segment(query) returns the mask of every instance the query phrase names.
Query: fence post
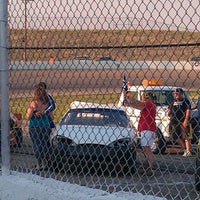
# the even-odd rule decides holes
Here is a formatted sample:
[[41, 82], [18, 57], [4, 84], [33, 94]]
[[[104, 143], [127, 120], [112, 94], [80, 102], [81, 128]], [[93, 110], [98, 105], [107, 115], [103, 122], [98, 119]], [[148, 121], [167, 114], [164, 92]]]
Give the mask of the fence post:
[[8, 34], [8, 1], [6, 0], [0, 0], [0, 61], [1, 81], [1, 103], [0, 107], [1, 113], [1, 147], [2, 167], [2, 175], [9, 175], [10, 173], [10, 154], [9, 135], [9, 94], [8, 73], [8, 49], [7, 51], [8, 45], [8, 40], [7, 42]]

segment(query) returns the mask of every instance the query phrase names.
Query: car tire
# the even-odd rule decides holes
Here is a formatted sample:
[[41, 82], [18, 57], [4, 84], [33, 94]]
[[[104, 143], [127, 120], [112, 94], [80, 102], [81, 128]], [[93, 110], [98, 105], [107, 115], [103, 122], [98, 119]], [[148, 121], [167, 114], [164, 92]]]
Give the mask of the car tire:
[[195, 189], [198, 191], [200, 191], [200, 158], [198, 158], [200, 157], [196, 158], [196, 165], [195, 180]]
[[157, 139], [155, 143], [154, 142], [154, 147], [152, 149], [153, 154], [164, 154], [164, 153], [166, 149], [166, 142], [165, 138], [164, 138], [162, 133], [160, 129], [157, 129], [156, 131], [156, 135]]

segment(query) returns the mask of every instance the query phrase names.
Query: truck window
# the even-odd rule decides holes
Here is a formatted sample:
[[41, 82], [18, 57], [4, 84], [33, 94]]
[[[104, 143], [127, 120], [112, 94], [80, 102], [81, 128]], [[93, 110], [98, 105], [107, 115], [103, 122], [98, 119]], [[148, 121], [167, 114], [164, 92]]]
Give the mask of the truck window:
[[[152, 92], [154, 94], [155, 98], [155, 102], [157, 106], [167, 106], [172, 103], [174, 99], [173, 92], [168, 90], [169, 91], [161, 90], [149, 90], [144, 92]], [[141, 96], [144, 91], [141, 91], [141, 95], [139, 96]]]

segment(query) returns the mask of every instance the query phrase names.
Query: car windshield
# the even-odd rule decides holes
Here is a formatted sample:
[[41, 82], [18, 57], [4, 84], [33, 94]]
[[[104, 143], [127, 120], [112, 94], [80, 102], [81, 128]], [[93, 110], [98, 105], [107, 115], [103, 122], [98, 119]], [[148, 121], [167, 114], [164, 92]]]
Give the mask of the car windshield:
[[126, 127], [130, 126], [130, 122], [129, 119], [124, 111], [112, 109], [94, 108], [90, 108], [86, 109], [73, 109], [69, 110], [63, 118], [60, 123], [62, 125], [79, 125], [98, 126], [117, 126]]

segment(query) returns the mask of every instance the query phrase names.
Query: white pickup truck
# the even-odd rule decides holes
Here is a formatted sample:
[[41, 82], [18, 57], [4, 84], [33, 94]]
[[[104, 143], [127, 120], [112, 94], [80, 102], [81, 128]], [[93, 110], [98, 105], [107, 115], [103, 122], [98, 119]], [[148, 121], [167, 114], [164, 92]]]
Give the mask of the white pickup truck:
[[[127, 88], [129, 92], [130, 90], [131, 96], [131, 97], [137, 99], [137, 100], [141, 100], [142, 93], [147, 92], [153, 92], [156, 98], [157, 112], [156, 118], [157, 128], [157, 136], [155, 140], [155, 142], [152, 148], [152, 149], [155, 154], [160, 153], [164, 153], [167, 144], [174, 144], [170, 135], [169, 130], [169, 117], [167, 116], [167, 112], [166, 112], [170, 103], [174, 100], [173, 91], [178, 87], [170, 86], [164, 86], [161, 80], [149, 80], [149, 81], [145, 79], [146, 80], [143, 80], [141, 85], [137, 85], [131, 86], [128, 81]], [[188, 134], [188, 136], [191, 139], [192, 143], [197, 143], [198, 138], [200, 134], [200, 131], [197, 118], [197, 110], [192, 110], [191, 115], [190, 124], [191, 130]], [[129, 107], [125, 107], [126, 111], [130, 118], [136, 130], [137, 130], [137, 127], [140, 115], [140, 110], [138, 110], [134, 108]], [[123, 106], [124, 96], [124, 92], [122, 92], [118, 104], [118, 106]], [[184, 97], [186, 98], [192, 103], [187, 91], [185, 88], [182, 88], [184, 92]]]

